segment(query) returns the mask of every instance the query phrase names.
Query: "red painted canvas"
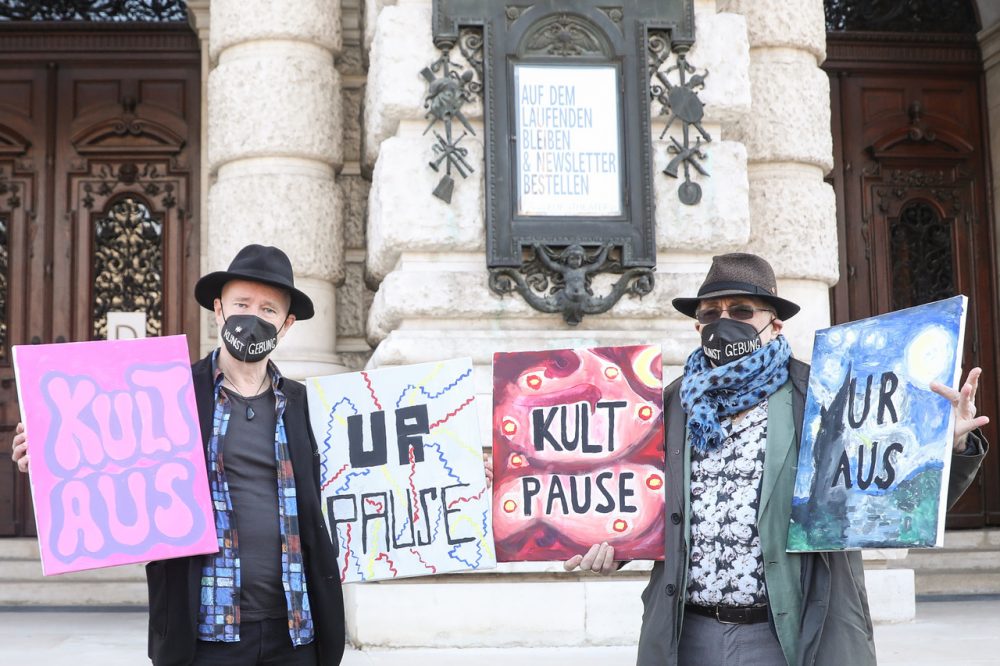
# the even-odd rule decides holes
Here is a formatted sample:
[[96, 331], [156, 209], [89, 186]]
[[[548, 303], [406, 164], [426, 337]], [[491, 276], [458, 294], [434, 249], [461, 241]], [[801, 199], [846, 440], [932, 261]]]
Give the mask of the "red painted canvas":
[[615, 547], [615, 560], [664, 559], [664, 468], [661, 355], [659, 346], [631, 346], [568, 350], [502, 353], [494, 354], [493, 464], [494, 468], [493, 523], [498, 561], [564, 560], [604, 541]]

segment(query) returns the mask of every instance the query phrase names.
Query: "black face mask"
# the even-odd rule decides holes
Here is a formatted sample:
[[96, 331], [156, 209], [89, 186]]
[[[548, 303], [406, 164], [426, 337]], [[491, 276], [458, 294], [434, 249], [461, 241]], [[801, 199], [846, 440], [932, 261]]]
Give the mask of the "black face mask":
[[717, 366], [728, 364], [759, 349], [763, 345], [758, 334], [770, 326], [771, 321], [758, 332], [751, 324], [727, 318], [721, 318], [717, 321], [703, 326], [701, 330], [702, 346], [703, 352], [708, 359]]
[[276, 347], [278, 330], [270, 323], [255, 315], [232, 315], [226, 318], [221, 331], [223, 342], [233, 357], [243, 362], [252, 363], [265, 359]]

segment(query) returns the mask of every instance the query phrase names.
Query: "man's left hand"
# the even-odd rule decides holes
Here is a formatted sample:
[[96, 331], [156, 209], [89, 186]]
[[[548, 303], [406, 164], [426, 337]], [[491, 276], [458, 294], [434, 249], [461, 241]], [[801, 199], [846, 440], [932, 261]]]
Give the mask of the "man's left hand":
[[955, 416], [955, 422], [953, 442], [953, 452], [960, 453], [965, 452], [967, 436], [970, 432], [989, 423], [989, 418], [985, 416], [976, 416], [975, 399], [982, 370], [977, 366], [971, 370], [960, 390], [955, 390], [936, 382], [929, 384], [932, 390], [951, 402]]

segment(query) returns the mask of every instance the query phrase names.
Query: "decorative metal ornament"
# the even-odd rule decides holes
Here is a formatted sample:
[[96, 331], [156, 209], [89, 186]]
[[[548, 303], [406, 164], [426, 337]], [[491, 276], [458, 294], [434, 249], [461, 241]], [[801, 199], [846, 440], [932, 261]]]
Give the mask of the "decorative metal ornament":
[[565, 57], [572, 56], [595, 55], [599, 56], [603, 55], [602, 44], [585, 23], [574, 17], [563, 14], [553, 21], [545, 25], [526, 40], [525, 53], [529, 55], [544, 55]]
[[[578, 243], [561, 249], [534, 244], [534, 257], [517, 268], [501, 268], [490, 271], [490, 288], [501, 296], [517, 292], [535, 309], [542, 312], [562, 314], [566, 323], [574, 326], [580, 323], [584, 315], [601, 314], [608, 311], [626, 294], [641, 297], [650, 293], [654, 285], [653, 270], [648, 268], [623, 268], [620, 262], [608, 257], [613, 245], [608, 242], [595, 252], [589, 253]], [[601, 272], [622, 275], [604, 296], [595, 296], [592, 287], [593, 277]]]
[[107, 334], [107, 313], [111, 311], [141, 311], [146, 313], [146, 335], [151, 336], [160, 335], [162, 326], [163, 266], [163, 224], [153, 217], [147, 204], [135, 196], [117, 200], [95, 224], [93, 323], [95, 339], [105, 339]]
[[[424, 134], [431, 130], [439, 123], [443, 124], [444, 136], [434, 129], [437, 141], [432, 147], [434, 158], [428, 165], [437, 173], [444, 163], [445, 173], [434, 190], [433, 195], [450, 204], [454, 189], [453, 169], [465, 179], [475, 170], [468, 161], [468, 149], [458, 145], [467, 134], [477, 134], [462, 111], [464, 104], [472, 102], [482, 91], [481, 53], [482, 49], [482, 35], [472, 30], [464, 30], [457, 41], [461, 52], [472, 68], [466, 69], [451, 60], [451, 53], [454, 43], [444, 43], [441, 47], [443, 56], [419, 72], [428, 84], [428, 91], [424, 103], [429, 121]], [[456, 139], [453, 135], [453, 120], [458, 120], [465, 129]]]
[[852, 31], [873, 31], [907, 33], [976, 33], [980, 30], [972, 4], [972, 0], [824, 0], [827, 32]]
[[165, 163], [124, 161], [93, 165], [93, 177], [82, 182], [80, 203], [93, 219], [94, 248], [92, 260], [94, 280], [92, 307], [93, 335], [95, 339], [105, 339], [107, 332], [107, 313], [113, 311], [142, 311], [146, 313], [146, 334], [151, 337], [162, 334], [163, 318], [163, 281], [164, 221], [172, 210], [180, 220], [186, 220], [190, 215], [178, 206], [176, 179], [165, 173]]
[[916, 200], [906, 204], [897, 218], [891, 220], [889, 226], [892, 263], [892, 308], [899, 309], [914, 306], [950, 297], [956, 294], [951, 224], [942, 218], [932, 206], [923, 201]]
[[[694, 205], [700, 202], [702, 194], [701, 185], [691, 180], [691, 168], [707, 178], [709, 174], [701, 162], [707, 159], [707, 154], [700, 148], [713, 140], [701, 123], [704, 116], [704, 106], [696, 92], [704, 88], [709, 71], [697, 75], [696, 70], [686, 59], [687, 46], [676, 47], [676, 63], [661, 71], [662, 66], [670, 56], [669, 39], [666, 35], [660, 34], [650, 38], [649, 49], [650, 67], [657, 82], [650, 85], [650, 94], [661, 106], [661, 115], [670, 115], [660, 135], [661, 141], [677, 120], [681, 123], [682, 141], [678, 141], [673, 135], [669, 137], [671, 144], [667, 148], [667, 153], [673, 156], [663, 171], [668, 177], [679, 178], [679, 169], [683, 166], [684, 180], [678, 187], [678, 197], [685, 205]], [[693, 145], [690, 139], [692, 126], [698, 132]], [[677, 83], [671, 82], [669, 75], [677, 71]]]
[[0, 166], [0, 207], [10, 210], [19, 208], [21, 204], [20, 191], [18, 184], [10, 180], [6, 174], [4, 168]]
[[[474, 100], [465, 85], [478, 83], [484, 103], [487, 266], [491, 290], [502, 297], [516, 293], [540, 312], [561, 314], [568, 325], [578, 325], [584, 316], [608, 312], [623, 295], [642, 296], [653, 290], [656, 253], [649, 84], [673, 46], [683, 55], [694, 42], [694, 0], [543, 0], [433, 0], [433, 39], [443, 56], [421, 73], [428, 85], [426, 100], [428, 131], [435, 129], [433, 169], [446, 168], [433, 194], [449, 202], [455, 186], [449, 167], [465, 177], [473, 171], [459, 141], [473, 130], [464, 115], [466, 103]], [[680, 197], [693, 205], [701, 196], [699, 186], [691, 180], [690, 167], [705, 175], [703, 145], [711, 140], [701, 124], [703, 108], [697, 96], [707, 73], [698, 74], [681, 58], [681, 81], [658, 82], [656, 99], [673, 110], [672, 125], [679, 119], [686, 141], [672, 146], [674, 177], [685, 174]], [[470, 30], [477, 36], [473, 58], [462, 52], [478, 79], [451, 60], [453, 49]], [[648, 49], [660, 37], [666, 55], [651, 68]], [[686, 138], [689, 126], [696, 127], [690, 143]], [[594, 283], [594, 275], [611, 275]]]
[[180, 0], [5, 0], [0, 5], [0, 21], [82, 21], [105, 22], [180, 22], [187, 21], [186, 3]]

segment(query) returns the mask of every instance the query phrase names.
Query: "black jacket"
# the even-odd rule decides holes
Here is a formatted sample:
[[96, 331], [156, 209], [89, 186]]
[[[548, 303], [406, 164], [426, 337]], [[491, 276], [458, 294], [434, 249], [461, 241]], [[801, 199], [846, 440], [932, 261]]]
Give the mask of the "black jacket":
[[[341, 661], [345, 646], [345, 628], [342, 590], [333, 548], [322, 513], [317, 445], [310, 428], [305, 387], [300, 383], [284, 378], [281, 388], [286, 397], [284, 421], [296, 485], [300, 533], [304, 559], [308, 593], [320, 666], [337, 666]], [[148, 654], [155, 666], [186, 666], [192, 662], [196, 649], [201, 570], [204, 555], [149, 562], [146, 567], [149, 596], [149, 633]], [[192, 365], [194, 386], [202, 435], [203, 446], [207, 446], [213, 421], [214, 393], [211, 355]]]

